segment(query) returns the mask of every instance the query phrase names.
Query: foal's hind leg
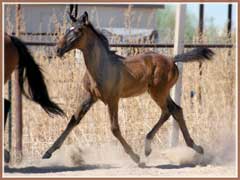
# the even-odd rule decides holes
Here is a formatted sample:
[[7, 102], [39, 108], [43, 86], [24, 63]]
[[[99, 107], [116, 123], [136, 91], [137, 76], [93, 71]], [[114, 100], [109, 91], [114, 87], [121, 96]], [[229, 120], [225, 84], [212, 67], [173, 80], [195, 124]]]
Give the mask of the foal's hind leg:
[[197, 152], [203, 154], [204, 152], [203, 148], [200, 146], [195, 144], [193, 140], [190, 135], [188, 130], [183, 116], [183, 112], [181, 107], [175, 104], [175, 103], [171, 98], [169, 95], [168, 100], [168, 107], [169, 111], [173, 116], [178, 123], [183, 135], [185, 141], [188, 146], [192, 148]]
[[53, 152], [60, 148], [66, 138], [73, 129], [74, 127], [78, 125], [81, 120], [88, 111], [90, 108], [96, 101], [94, 97], [88, 94], [85, 98], [75, 114], [73, 115], [66, 128], [64, 131], [55, 142], [48, 150], [45, 154], [44, 153], [43, 159], [50, 158]]
[[145, 156], [149, 156], [152, 150], [151, 149], [151, 142], [157, 132], [164, 123], [166, 121], [167, 121], [170, 116], [170, 114], [168, 110], [166, 108], [164, 111], [163, 109], [161, 116], [159, 120], [152, 129], [147, 135], [145, 141]]
[[167, 96], [164, 95], [168, 92], [160, 94], [154, 93], [155, 89], [151, 89], [153, 90], [150, 90], [150, 94], [153, 99], [162, 110], [162, 112], [161, 116], [159, 120], [152, 129], [147, 135], [145, 141], [145, 156], [149, 156], [151, 152], [151, 142], [157, 132], [164, 123], [166, 121], [167, 121], [171, 114], [170, 115], [170, 111], [169, 113], [166, 103], [167, 105]]

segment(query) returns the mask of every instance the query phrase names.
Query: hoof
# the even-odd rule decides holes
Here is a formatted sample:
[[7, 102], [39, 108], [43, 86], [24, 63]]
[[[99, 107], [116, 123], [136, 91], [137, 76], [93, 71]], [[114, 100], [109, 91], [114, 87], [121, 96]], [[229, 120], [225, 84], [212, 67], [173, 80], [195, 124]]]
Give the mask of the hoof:
[[152, 151], [151, 148], [151, 140], [147, 139], [145, 141], [145, 155], [146, 157], [150, 155]]
[[141, 168], [145, 168], [146, 166], [147, 165], [143, 162], [139, 163], [138, 162], [138, 167]]
[[53, 155], [51, 153], [47, 152], [43, 155], [42, 159], [48, 159]]
[[201, 146], [195, 145], [193, 147], [195, 151], [201, 154], [204, 154], [204, 150]]
[[9, 151], [8, 151], [4, 149], [4, 161], [5, 163], [9, 163], [10, 161], [10, 155]]
[[151, 149], [145, 149], [145, 155], [146, 157], [150, 155], [152, 151]]
[[134, 154], [131, 156], [134, 162], [138, 164], [139, 164], [140, 160], [140, 157], [136, 154]]

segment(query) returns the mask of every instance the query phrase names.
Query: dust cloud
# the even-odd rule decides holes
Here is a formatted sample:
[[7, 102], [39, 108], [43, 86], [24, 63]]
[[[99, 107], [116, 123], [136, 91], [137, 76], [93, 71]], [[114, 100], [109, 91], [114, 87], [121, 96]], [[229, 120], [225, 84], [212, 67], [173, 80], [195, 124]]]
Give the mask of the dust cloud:
[[209, 165], [234, 165], [236, 162], [236, 145], [235, 136], [231, 134], [227, 133], [226, 135], [219, 136], [219, 138], [215, 141], [210, 144], [203, 146], [204, 150], [205, 151], [203, 155], [196, 152], [192, 149], [186, 146], [180, 146], [173, 148], [168, 149], [163, 152], [163, 153], [169, 161], [171, 163], [179, 165], [184, 165], [189, 164], [196, 165], [200, 165], [204, 166]]

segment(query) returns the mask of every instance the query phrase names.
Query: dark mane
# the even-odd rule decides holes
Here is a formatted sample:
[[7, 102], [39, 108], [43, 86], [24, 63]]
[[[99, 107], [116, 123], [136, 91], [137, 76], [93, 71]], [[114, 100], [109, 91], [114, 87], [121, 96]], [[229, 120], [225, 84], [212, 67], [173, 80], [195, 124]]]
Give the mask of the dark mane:
[[121, 56], [115, 53], [117, 52], [115, 51], [110, 50], [109, 43], [109, 42], [106, 36], [102, 33], [94, 28], [92, 24], [89, 22], [88, 27], [91, 28], [92, 31], [98, 36], [101, 41], [102, 41], [103, 45], [109, 54], [116, 58], [121, 59], [125, 59], [125, 57]]

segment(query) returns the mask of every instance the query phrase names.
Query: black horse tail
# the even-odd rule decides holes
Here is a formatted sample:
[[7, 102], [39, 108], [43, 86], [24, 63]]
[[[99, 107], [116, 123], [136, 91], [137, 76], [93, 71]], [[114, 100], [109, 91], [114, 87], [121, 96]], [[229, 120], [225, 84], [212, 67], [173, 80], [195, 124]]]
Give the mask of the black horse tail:
[[191, 62], [205, 60], [210, 60], [214, 54], [215, 53], [211, 50], [207, 48], [196, 48], [188, 52], [181, 54], [175, 56], [174, 58], [174, 62]]
[[[28, 98], [39, 104], [49, 115], [55, 114], [58, 115], [65, 116], [65, 114], [63, 110], [54, 102], [50, 99], [44, 79], [40, 66], [35, 62], [33, 57], [24, 43], [19, 39], [17, 37], [11, 36], [11, 40], [12, 42], [16, 47], [18, 51], [19, 57], [19, 64], [18, 68], [19, 72], [19, 82], [20, 88], [23, 94]], [[27, 94], [24, 88], [24, 83], [25, 79], [27, 79], [29, 84], [28, 88], [28, 92]]]

